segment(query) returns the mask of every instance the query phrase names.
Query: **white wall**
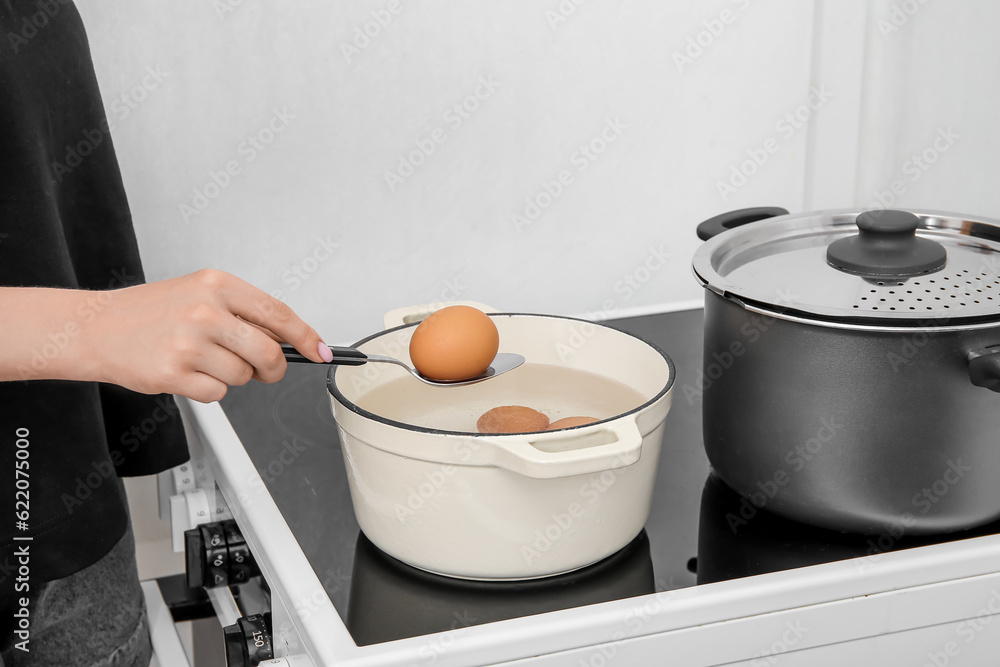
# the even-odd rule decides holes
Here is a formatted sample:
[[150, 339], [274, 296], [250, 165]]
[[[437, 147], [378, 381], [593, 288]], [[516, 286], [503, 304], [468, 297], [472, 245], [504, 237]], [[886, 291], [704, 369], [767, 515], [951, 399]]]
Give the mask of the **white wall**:
[[[340, 2], [77, 0], [85, 19], [150, 279], [174, 276], [205, 266], [223, 268], [283, 297], [331, 342], [350, 342], [379, 329], [384, 310], [453, 297], [483, 301], [504, 310], [603, 315], [626, 308], [655, 307], [702, 296], [689, 268], [697, 222], [728, 209], [775, 204], [794, 210], [865, 205], [902, 174], [908, 155], [932, 145], [937, 129], [952, 126], [961, 137], [917, 182], [907, 182], [902, 204], [1000, 217], [995, 119], [1000, 117], [1000, 45], [994, 37], [1000, 5], [990, 2], [735, 0], [655, 2], [651, 0], [599, 1], [407, 2], [349, 62], [343, 49], [390, 4], [387, 0]], [[564, 169], [573, 179], [533, 223], [519, 230], [510, 219]], [[384, 176], [438, 128], [447, 138], [406, 180], [390, 188]], [[599, 135], [609, 120], [624, 125], [615, 140], [581, 173], [575, 151]], [[723, 197], [717, 184], [767, 146], [775, 150], [745, 183]], [[476, 91], [483, 77], [498, 84], [459, 127], [445, 112]], [[275, 120], [274, 109], [294, 115], [251, 162], [245, 141]], [[799, 129], [783, 119], [809, 100], [810, 88], [833, 92]], [[210, 177], [230, 160], [241, 170], [217, 193]], [[180, 209], [207, 188], [212, 200], [187, 222]], [[326, 258], [319, 238], [339, 246]], [[313, 271], [297, 283], [291, 270]]]
[[[905, 193], [899, 199], [904, 207], [920, 207], [1000, 218], [1000, 77], [1000, 42], [995, 38], [1000, 25], [1000, 3], [982, 0], [887, 2], [874, 3], [867, 41], [868, 57], [863, 109], [864, 122], [858, 171], [856, 201], [863, 206], [877, 200], [876, 193], [886, 193], [895, 181]], [[905, 5], [921, 7], [911, 16], [897, 9]]]

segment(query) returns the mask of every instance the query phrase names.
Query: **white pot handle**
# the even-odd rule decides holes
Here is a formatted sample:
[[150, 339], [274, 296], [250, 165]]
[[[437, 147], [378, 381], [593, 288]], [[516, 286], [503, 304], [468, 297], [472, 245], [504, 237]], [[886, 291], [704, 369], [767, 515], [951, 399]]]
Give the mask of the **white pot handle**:
[[451, 301], [447, 302], [439, 302], [398, 308], [385, 313], [383, 320], [384, 329], [389, 329], [423, 320], [430, 314], [447, 306], [460, 305], [467, 305], [478, 309], [486, 313], [497, 313], [499, 310], [481, 303], [473, 301]]
[[549, 479], [596, 473], [630, 466], [639, 460], [642, 447], [642, 437], [634, 418], [620, 418], [611, 422], [578, 432], [500, 436], [495, 438], [483, 438], [478, 441], [487, 443], [494, 448], [493, 464], [528, 477], [540, 479]]

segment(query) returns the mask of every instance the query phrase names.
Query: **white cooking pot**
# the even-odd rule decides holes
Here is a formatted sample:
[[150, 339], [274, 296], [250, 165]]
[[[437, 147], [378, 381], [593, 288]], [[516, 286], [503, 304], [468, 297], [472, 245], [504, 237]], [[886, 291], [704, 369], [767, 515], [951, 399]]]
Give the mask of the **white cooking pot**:
[[[503, 376], [467, 387], [430, 387], [408, 377], [404, 370], [388, 364], [332, 367], [327, 380], [342, 445], [355, 513], [365, 535], [383, 551], [412, 566], [443, 575], [484, 580], [525, 579], [567, 572], [595, 563], [625, 546], [640, 532], [648, 516], [666, 416], [671, 405], [674, 365], [668, 356], [640, 338], [605, 326], [571, 318], [520, 314], [490, 314], [500, 333], [500, 351], [524, 354], [527, 364]], [[591, 414], [601, 420], [582, 427], [526, 434], [496, 435], [475, 433], [475, 417], [490, 407], [520, 403], [546, 412], [547, 402], [561, 403], [552, 418], [573, 415], [572, 398], [582, 384], [574, 372], [584, 371], [609, 384], [587, 388], [607, 392], [607, 405], [619, 404], [611, 415]], [[409, 363], [407, 349], [415, 322], [367, 338], [356, 345], [362, 352], [392, 356]], [[622, 409], [622, 395], [634, 400]], [[534, 373], [547, 372], [544, 385]]]

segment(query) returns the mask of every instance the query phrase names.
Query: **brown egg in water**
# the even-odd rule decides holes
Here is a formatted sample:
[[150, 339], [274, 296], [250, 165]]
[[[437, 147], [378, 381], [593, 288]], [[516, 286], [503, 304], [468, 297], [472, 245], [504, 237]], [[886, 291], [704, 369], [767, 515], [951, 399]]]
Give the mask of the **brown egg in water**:
[[586, 425], [597, 422], [599, 420], [593, 417], [579, 416], [563, 418], [551, 423], [547, 428], [549, 431]]
[[538, 411], [528, 407], [517, 405], [495, 407], [480, 416], [477, 422], [477, 429], [481, 433], [505, 434], [544, 431], [549, 425], [549, 417]]
[[413, 365], [422, 376], [432, 380], [453, 381], [475, 378], [487, 370], [496, 356], [499, 346], [499, 334], [495, 324], [485, 313], [473, 307], [458, 305], [443, 308], [431, 314], [420, 323], [413, 332], [409, 345], [409, 354]]

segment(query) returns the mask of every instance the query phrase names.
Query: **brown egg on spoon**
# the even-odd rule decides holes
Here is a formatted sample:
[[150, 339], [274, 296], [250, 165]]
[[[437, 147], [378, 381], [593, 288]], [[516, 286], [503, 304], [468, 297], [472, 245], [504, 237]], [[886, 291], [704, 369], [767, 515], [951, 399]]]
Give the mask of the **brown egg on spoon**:
[[[393, 357], [366, 353], [356, 348], [339, 346], [323, 346], [330, 351], [325, 364], [357, 366], [371, 362], [394, 364], [427, 385], [450, 387], [472, 384], [497, 377], [521, 366], [525, 361], [524, 356], [514, 353], [499, 353], [499, 332], [490, 318], [483, 312], [467, 306], [452, 306], [440, 310], [427, 317], [413, 332], [409, 349], [413, 366]], [[315, 363], [288, 343], [281, 343], [284, 359], [290, 362], [303, 363]]]
[[417, 371], [425, 378], [442, 381], [459, 381], [477, 377], [488, 369], [496, 356], [499, 348], [499, 333], [491, 318], [478, 309], [468, 306], [457, 305], [443, 308], [431, 314], [416, 327], [409, 343], [410, 358]]

